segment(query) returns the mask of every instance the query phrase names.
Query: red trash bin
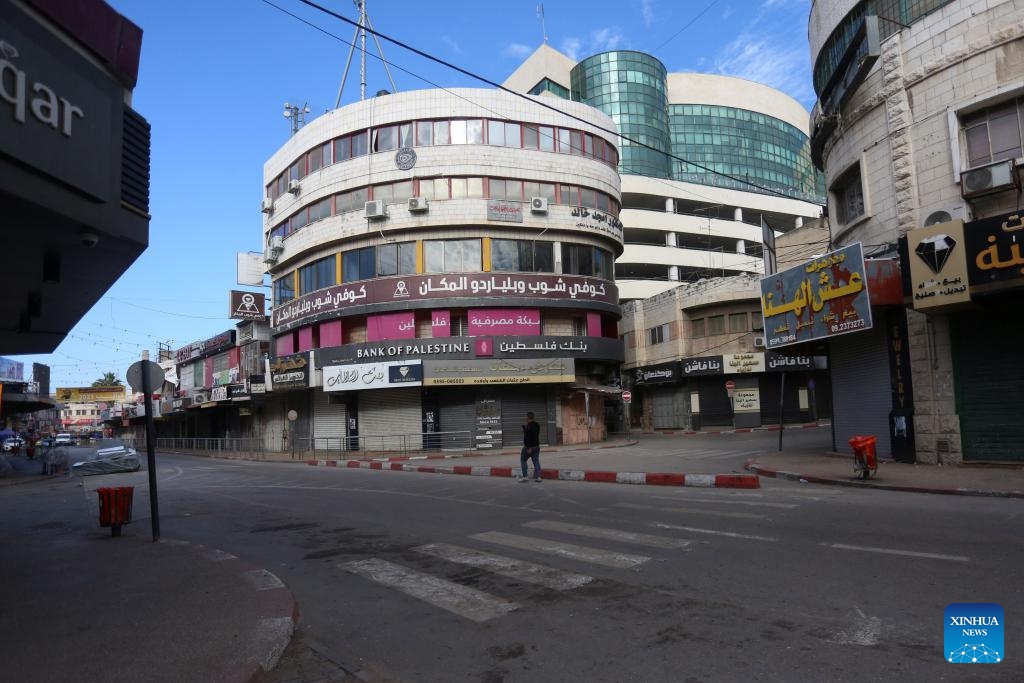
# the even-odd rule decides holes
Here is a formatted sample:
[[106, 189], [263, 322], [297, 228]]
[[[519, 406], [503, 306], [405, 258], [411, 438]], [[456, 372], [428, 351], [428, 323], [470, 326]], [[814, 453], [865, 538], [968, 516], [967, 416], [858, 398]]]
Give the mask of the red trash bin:
[[99, 499], [99, 522], [102, 527], [112, 527], [112, 537], [119, 537], [121, 533], [121, 526], [131, 521], [134, 487], [110, 487], [106, 488], [98, 488], [97, 492]]
[[855, 436], [848, 440], [848, 442], [854, 450], [854, 459], [855, 475], [861, 477], [865, 480], [873, 476], [877, 470], [876, 444], [878, 439], [874, 436]]

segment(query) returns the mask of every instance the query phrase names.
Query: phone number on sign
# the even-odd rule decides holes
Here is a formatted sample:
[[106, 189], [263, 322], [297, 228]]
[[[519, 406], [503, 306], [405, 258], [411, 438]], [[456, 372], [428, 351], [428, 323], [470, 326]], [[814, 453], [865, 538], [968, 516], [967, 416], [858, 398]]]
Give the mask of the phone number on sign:
[[830, 332], [834, 333], [848, 331], [866, 327], [866, 322], [862, 319], [858, 319], [856, 320], [851, 320], [840, 323], [835, 323], [830, 326]]

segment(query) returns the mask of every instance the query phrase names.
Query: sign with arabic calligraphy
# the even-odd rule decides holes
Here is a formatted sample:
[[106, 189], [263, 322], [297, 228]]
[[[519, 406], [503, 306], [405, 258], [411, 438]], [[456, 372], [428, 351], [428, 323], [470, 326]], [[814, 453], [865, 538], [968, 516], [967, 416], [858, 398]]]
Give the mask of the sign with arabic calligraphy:
[[766, 347], [770, 349], [797, 343], [871, 329], [872, 322], [869, 296], [861, 243], [857, 242], [761, 280], [761, 295]]
[[468, 314], [468, 328], [469, 336], [479, 336], [495, 334], [532, 336], [540, 334], [540, 313], [538, 309], [521, 309], [504, 308], [500, 309], [469, 309]]
[[108, 386], [106, 387], [62, 388], [56, 388], [56, 400], [63, 403], [88, 402], [113, 402], [126, 400], [126, 388], [122, 386]]
[[415, 313], [411, 311], [366, 316], [367, 341], [378, 341], [396, 339], [412, 339], [416, 337]]
[[276, 306], [271, 314], [271, 325], [276, 334], [312, 321], [335, 317], [340, 310], [353, 313], [366, 312], [369, 305], [393, 304], [395, 309], [408, 310], [410, 302], [454, 298], [460, 306], [465, 306], [465, 298], [498, 299], [503, 297], [530, 298], [586, 302], [588, 309], [618, 313], [618, 289], [614, 283], [594, 277], [566, 275], [544, 275], [525, 273], [506, 275], [480, 273], [472, 275], [425, 275], [388, 277], [325, 288]]
[[733, 394], [733, 408], [736, 413], [760, 413], [760, 390], [756, 388], [750, 388], [734, 389]]
[[487, 203], [487, 219], [494, 221], [503, 221], [523, 223], [523, 203], [498, 200], [489, 200]]
[[964, 224], [962, 219], [909, 231], [906, 236], [907, 242], [906, 256], [910, 280], [910, 294], [915, 310], [934, 309], [943, 306], [971, 301], [968, 285], [967, 248], [965, 241]]
[[365, 364], [331, 366], [323, 368], [322, 378], [324, 392], [382, 388], [394, 386], [421, 386], [423, 379], [423, 368], [420, 360], [412, 361], [393, 361]]
[[554, 359], [532, 359], [518, 360], [498, 359], [455, 361], [443, 360], [424, 361], [424, 386], [462, 386], [488, 384], [515, 384], [571, 382], [575, 381], [574, 361], [570, 358], [556, 358]]
[[723, 360], [726, 373], [732, 374], [749, 373], [759, 373], [764, 371], [764, 353], [749, 353], [744, 353], [728, 354], [723, 356]]
[[681, 361], [682, 372], [684, 376], [694, 376], [723, 374], [723, 356], [719, 355], [716, 356], [688, 358]]
[[[441, 339], [419, 339], [400, 342], [376, 342], [345, 345], [319, 349], [315, 351], [316, 368], [332, 365], [339, 365], [373, 360], [426, 359], [472, 359], [476, 357], [473, 340], [467, 337], [450, 337]], [[615, 361], [622, 362], [624, 355], [622, 342], [617, 339], [574, 336], [536, 336], [530, 337], [496, 336], [490, 338], [494, 358], [581, 357], [585, 355], [588, 360]]]
[[635, 368], [633, 383], [635, 385], [663, 384], [676, 382], [679, 378], [679, 362], [670, 362]]
[[981, 296], [1024, 288], [1024, 213], [1014, 213], [968, 222], [964, 227], [966, 243], [968, 278], [972, 295]]
[[606, 232], [614, 237], [621, 242], [623, 239], [623, 227], [621, 221], [616, 217], [597, 210], [589, 209], [582, 207], [574, 207], [571, 212], [571, 217], [581, 219], [576, 223], [576, 227], [591, 230], [597, 230]]
[[777, 353], [769, 352], [765, 354], [766, 370], [777, 372], [792, 370], [809, 370], [814, 369], [814, 360], [812, 356], [801, 355], [797, 356], [788, 356]]
[[309, 387], [309, 371], [308, 352], [298, 353], [273, 359], [270, 363], [271, 385], [274, 391], [281, 389], [305, 387]]

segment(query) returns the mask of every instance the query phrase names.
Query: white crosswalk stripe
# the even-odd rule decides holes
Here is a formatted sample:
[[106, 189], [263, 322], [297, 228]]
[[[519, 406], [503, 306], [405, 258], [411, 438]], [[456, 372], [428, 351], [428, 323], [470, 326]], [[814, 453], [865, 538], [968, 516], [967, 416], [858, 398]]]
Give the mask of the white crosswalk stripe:
[[722, 449], [700, 449], [696, 450], [680, 451], [672, 454], [675, 456], [685, 460], [706, 460], [719, 459], [742, 458], [751, 458], [762, 454], [764, 451], [754, 450]]
[[649, 561], [649, 557], [581, 546], [502, 532], [491, 531], [472, 535], [473, 539], [534, 552], [538, 552], [614, 568], [633, 568]]
[[574, 573], [510, 558], [443, 543], [433, 543], [413, 548], [416, 552], [440, 558], [453, 563], [462, 564], [487, 570], [496, 574], [557, 590], [572, 590], [593, 581], [593, 577], [587, 575]]
[[407, 568], [381, 559], [372, 558], [340, 564], [339, 567], [373, 581], [400, 591], [428, 603], [478, 623], [490, 620], [520, 608], [518, 604], [500, 599], [478, 590]]
[[539, 520], [527, 523], [523, 526], [532, 528], [624, 542], [633, 544], [672, 549], [687, 549], [691, 544], [691, 540], [662, 536], [589, 526], [546, 520]]
[[[663, 506], [653, 506], [638, 504], [616, 503], [614, 507], [629, 509], [646, 510], [652, 510], [669, 513], [692, 514], [733, 518], [744, 519], [763, 519], [765, 515], [741, 512], [733, 512], [713, 510], [699, 507]], [[694, 501], [694, 503], [703, 505], [707, 501]]]

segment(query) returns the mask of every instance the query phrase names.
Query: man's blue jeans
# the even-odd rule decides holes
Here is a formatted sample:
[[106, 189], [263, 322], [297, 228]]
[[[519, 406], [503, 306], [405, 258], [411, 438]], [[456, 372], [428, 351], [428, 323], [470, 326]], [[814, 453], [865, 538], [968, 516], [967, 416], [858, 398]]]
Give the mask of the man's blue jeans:
[[541, 479], [541, 471], [539, 457], [540, 446], [531, 447], [523, 446], [520, 457], [522, 477], [527, 479], [527, 462], [529, 458], [532, 462], [534, 473], [534, 478]]

